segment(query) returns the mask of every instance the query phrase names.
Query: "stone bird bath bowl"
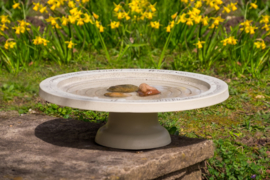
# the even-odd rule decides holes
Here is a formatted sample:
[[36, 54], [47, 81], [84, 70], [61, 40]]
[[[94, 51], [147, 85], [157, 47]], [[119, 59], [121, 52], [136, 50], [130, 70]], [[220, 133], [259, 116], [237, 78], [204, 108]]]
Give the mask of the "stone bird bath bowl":
[[[121, 149], [150, 149], [164, 146], [170, 144], [171, 140], [170, 136], [167, 130], [158, 123], [158, 112], [182, 111], [206, 107], [220, 103], [226, 100], [229, 96], [227, 84], [222, 80], [209, 76], [193, 73], [178, 71], [163, 70], [143, 69], [115, 69], [111, 70], [105, 70], [83, 71], [54, 76], [44, 80], [40, 84], [39, 96], [49, 102], [64, 106], [86, 110], [101, 111], [109, 112], [109, 116], [107, 124], [100, 128], [96, 135], [95, 142], [104, 146]], [[139, 86], [142, 83], [146, 83], [158, 89], [162, 94], [140, 97], [136, 92], [130, 93], [132, 96], [121, 98], [104, 97], [104, 95], [110, 86], [125, 84], [131, 84]]]

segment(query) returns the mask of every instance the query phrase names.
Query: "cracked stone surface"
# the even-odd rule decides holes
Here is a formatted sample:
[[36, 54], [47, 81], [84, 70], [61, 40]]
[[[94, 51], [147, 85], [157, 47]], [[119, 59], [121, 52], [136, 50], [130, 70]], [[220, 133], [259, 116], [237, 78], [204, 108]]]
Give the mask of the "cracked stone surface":
[[214, 150], [212, 141], [201, 139], [196, 139], [176, 136], [172, 136], [172, 143], [165, 147], [148, 150], [137, 151], [125, 150], [121, 150], [100, 146], [94, 142], [94, 138], [97, 131], [103, 124], [98, 124], [69, 119], [64, 119], [48, 116], [31, 114], [31, 115], [18, 116], [7, 118], [0, 117], [0, 179], [7, 180], [44, 180], [72, 180], [77, 179], [122, 180], [167, 179], [200, 179], [200, 173], [199, 166], [201, 162], [213, 156]]

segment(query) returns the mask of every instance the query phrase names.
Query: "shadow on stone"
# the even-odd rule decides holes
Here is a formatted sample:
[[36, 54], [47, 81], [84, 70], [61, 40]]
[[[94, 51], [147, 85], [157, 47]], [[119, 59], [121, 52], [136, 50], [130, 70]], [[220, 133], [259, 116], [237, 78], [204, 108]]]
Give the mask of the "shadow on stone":
[[[94, 123], [81, 121], [77, 120], [67, 119], [55, 119], [43, 123], [39, 125], [35, 128], [35, 136], [44, 141], [51, 144], [64, 147], [68, 147], [82, 149], [104, 150], [117, 151], [126, 151], [124, 150], [110, 148], [99, 145], [95, 142], [95, 136], [99, 128], [106, 123]], [[159, 148], [155, 149], [163, 149], [177, 147], [182, 147], [195, 144], [200, 143], [207, 140], [203, 139], [197, 139], [178, 136], [172, 136], [172, 143], [166, 146]], [[136, 152], [139, 150], [127, 150], [131, 152], [133, 151]], [[152, 150], [143, 150], [144, 152]]]

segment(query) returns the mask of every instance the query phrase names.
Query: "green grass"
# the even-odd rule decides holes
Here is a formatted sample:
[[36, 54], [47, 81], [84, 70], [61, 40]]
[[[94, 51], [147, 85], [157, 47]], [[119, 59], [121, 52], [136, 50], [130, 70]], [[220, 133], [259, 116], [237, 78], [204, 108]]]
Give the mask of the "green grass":
[[[170, 133], [189, 137], [210, 139], [214, 141], [216, 148], [214, 157], [207, 161], [207, 168], [204, 169], [203, 178], [208, 179], [251, 179], [251, 175], [256, 175], [256, 179], [265, 179], [270, 178], [270, 174], [266, 172], [270, 170], [270, 109], [270, 77], [266, 75], [264, 79], [251, 79], [247, 77], [235, 78], [229, 77], [226, 72], [228, 70], [216, 65], [216, 69], [207, 70], [196, 68], [196, 64], [192, 64], [188, 65], [188, 60], [181, 63], [176, 67], [173, 62], [173, 57], [167, 56], [167, 64], [163, 65], [167, 69], [174, 69], [190, 71], [215, 76], [228, 82], [230, 95], [229, 99], [222, 103], [210, 107], [181, 112], [159, 113], [160, 123], [169, 130]], [[85, 61], [76, 62], [69, 65], [58, 66], [46, 62], [30, 66], [28, 71], [21, 71], [17, 76], [3, 71], [0, 76], [0, 111], [16, 110], [21, 114], [26, 114], [31, 109], [43, 114], [66, 118], [72, 118], [85, 121], [97, 122], [106, 121], [108, 114], [102, 112], [84, 111], [67, 107], [61, 107], [57, 105], [46, 102], [38, 97], [39, 84], [42, 80], [55, 75], [77, 71], [116, 68], [153, 68], [147, 59], [129, 60], [122, 60], [114, 64], [113, 67], [108, 65], [103, 55], [97, 55], [89, 58]]]

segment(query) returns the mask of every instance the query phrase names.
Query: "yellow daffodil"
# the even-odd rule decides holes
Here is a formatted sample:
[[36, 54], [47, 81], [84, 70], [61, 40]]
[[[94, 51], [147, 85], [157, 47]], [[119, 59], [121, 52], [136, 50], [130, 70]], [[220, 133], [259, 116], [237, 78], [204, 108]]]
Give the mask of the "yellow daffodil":
[[69, 14], [68, 19], [71, 24], [74, 24], [75, 23], [77, 19], [76, 16], [72, 15], [70, 15]]
[[232, 11], [236, 11], [237, 9], [236, 4], [237, 6], [237, 2], [235, 3], [231, 3], [229, 4], [230, 8]]
[[253, 20], [247, 20], [245, 21], [241, 23], [240, 22], [240, 26], [242, 26], [246, 27], [251, 25], [252, 21]]
[[254, 45], [257, 47], [255, 48], [261, 49], [265, 49], [266, 47], [266, 45], [264, 41], [262, 39], [262, 42], [254, 42]]
[[54, 4], [49, 8], [54, 11], [56, 8], [56, 4]]
[[125, 13], [121, 12], [117, 13], [117, 18], [120, 20], [124, 18], [125, 17]]
[[94, 24], [91, 18], [91, 16], [86, 13], [84, 13], [84, 21], [85, 23], [89, 23], [90, 22], [92, 24]]
[[250, 5], [249, 9], [257, 9], [258, 5], [256, 4], [256, 0], [254, 3], [250, 3]]
[[5, 25], [7, 24], [2, 24], [1, 26], [0, 24], [0, 29], [2, 32], [6, 30], [4, 29], [10, 29]]
[[33, 1], [34, 6], [33, 9], [34, 11], [38, 11], [40, 6], [40, 3], [34, 3]]
[[44, 6], [40, 5], [40, 13], [45, 13], [43, 12], [48, 13], [47, 8], [48, 7]]
[[79, 18], [77, 21], [77, 25], [80, 26], [84, 24], [83, 18]]
[[25, 33], [26, 29], [28, 31], [31, 29], [26, 26], [30, 26], [30, 23], [27, 22], [23, 20], [18, 20], [19, 24], [16, 28], [16, 26], [11, 29], [15, 29], [15, 33], [17, 34], [21, 34]]
[[216, 3], [214, 6], [214, 7], [217, 12], [220, 8]]
[[166, 28], [166, 32], [170, 32], [171, 30], [171, 26], [169, 24]]
[[49, 16], [48, 20], [47, 18], [46, 21], [51, 23], [52, 26], [54, 26], [58, 23], [55, 21], [59, 18], [55, 17]]
[[82, 3], [86, 3], [90, 1], [88, 0], [82, 0]]
[[198, 8], [202, 7], [202, 2], [201, 1], [197, 1], [195, 4], [195, 7]]
[[187, 18], [186, 25], [191, 26], [193, 25], [193, 22], [191, 18]]
[[186, 4], [188, 3], [188, 0], [182, 0], [180, 1]]
[[114, 6], [115, 6], [114, 11], [117, 12], [121, 9], [122, 9], [122, 7], [119, 3], [118, 5], [113, 2]]
[[39, 45], [44, 44], [42, 45], [47, 46], [47, 44], [49, 41], [45, 39], [40, 37], [41, 36], [36, 36], [35, 40], [34, 38], [33, 41], [34, 46], [35, 45]]
[[99, 16], [93, 12], [93, 15], [96, 20], [97, 18], [98, 20]]
[[224, 7], [222, 12], [225, 13], [223, 12], [230, 13], [230, 11], [231, 11], [229, 7]]
[[7, 49], [13, 49], [15, 47], [16, 43], [16, 42], [9, 41], [7, 40], [4, 45], [4, 48]]
[[255, 26], [252, 26], [252, 20], [246, 20], [245, 22], [241, 23], [240, 22], [240, 26], [244, 26], [243, 27], [239, 29], [242, 31], [244, 30], [246, 33], [253, 34], [255, 33], [255, 29], [259, 29]]
[[254, 45], [257, 47], [255, 48], [260, 48], [261, 46], [261, 42], [254, 42]]
[[111, 26], [111, 29], [114, 29], [119, 27], [120, 26], [120, 22], [112, 21], [109, 26]]
[[100, 27], [100, 23], [97, 19], [95, 22], [96, 22], [96, 27], [99, 28]]
[[155, 5], [150, 4], [149, 7], [153, 13], [154, 11], [155, 13], [156, 9], [155, 7], [157, 3], [153, 4]]
[[204, 41], [199, 41], [195, 44], [193, 45], [195, 45], [199, 48], [197, 49], [201, 49], [203, 47], [202, 44], [206, 42]]
[[154, 22], [150, 22], [150, 25], [152, 28], [159, 29], [159, 28], [161, 25], [159, 22], [155, 21]]
[[180, 15], [178, 20], [177, 23], [178, 25], [181, 21], [181, 23], [185, 23], [187, 19], [186, 18], [186, 13], [184, 13]]
[[18, 20], [20, 26], [25, 26], [23, 27], [30, 26], [30, 23], [27, 22], [23, 20]]
[[173, 22], [172, 20], [170, 23], [171, 28], [173, 28], [175, 24], [174, 20]]
[[61, 29], [61, 26], [58, 25], [58, 23], [55, 25], [56, 29]]
[[237, 43], [237, 41], [234, 37], [230, 36], [230, 37], [225, 39], [221, 41], [223, 44], [223, 46], [226, 46], [228, 44], [232, 45], [236, 45]]
[[214, 29], [216, 26], [213, 24], [212, 23], [210, 27], [209, 25], [209, 29]]
[[100, 32], [104, 32], [104, 28], [101, 24], [99, 28]]
[[173, 19], [175, 19], [178, 13], [177, 12], [170, 17]]
[[192, 11], [194, 15], [199, 15], [201, 11], [199, 9], [195, 8], [193, 8]]
[[262, 41], [261, 45], [262, 47], [260, 48], [265, 49], [266, 47], [266, 45], [264, 41]]
[[13, 9], [18, 9], [16, 8], [21, 9], [20, 7], [20, 3], [15, 3], [17, 2], [13, 1], [14, 3], [12, 6]]
[[75, 8], [76, 6], [74, 1], [70, 0], [68, 3], [68, 6], [71, 8]]
[[0, 17], [2, 25], [3, 24], [10, 23], [10, 21], [8, 17], [8, 15], [1, 15]]
[[251, 34], [255, 34], [255, 29], [258, 29], [258, 27], [254, 26], [250, 26], [249, 29], [249, 33]]
[[148, 12], [147, 14], [146, 12], [146, 18], [150, 20], [153, 18], [153, 13], [152, 12]]
[[68, 48], [71, 49], [72, 49], [72, 47], [76, 45], [76, 44], [71, 41], [65, 41], [66, 44], [68, 44]]
[[75, 15], [78, 14], [78, 9], [76, 7], [74, 8], [69, 11], [71, 15]]
[[124, 18], [125, 16], [126, 20], [129, 20], [130, 18], [129, 14], [125, 12], [124, 13]]
[[194, 19], [195, 24], [199, 24], [201, 21], [202, 20], [202, 16], [200, 14], [198, 17], [197, 15]]
[[47, 4], [51, 5], [55, 3], [55, 0], [48, 0], [47, 3]]
[[267, 24], [266, 24], [261, 28], [264, 29], [266, 30], [264, 31], [269, 31], [270, 29], [269, 25]]
[[209, 21], [209, 19], [206, 15], [205, 17], [203, 17], [201, 21], [204, 26], [207, 26]]
[[262, 15], [262, 20], [261, 18], [260, 23], [268, 24], [269, 22], [270, 16], [268, 15]]
[[12, 27], [12, 29], [15, 29], [15, 34], [20, 34], [21, 32], [21, 27], [19, 26], [14, 26], [16, 27]]
[[220, 17], [222, 16], [217, 16], [219, 17], [212, 17], [213, 21], [214, 20], [213, 24], [216, 26], [218, 26], [220, 22], [223, 22], [225, 20]]
[[128, 15], [124, 17], [127, 19], [125, 20], [128, 20], [132, 18]]

